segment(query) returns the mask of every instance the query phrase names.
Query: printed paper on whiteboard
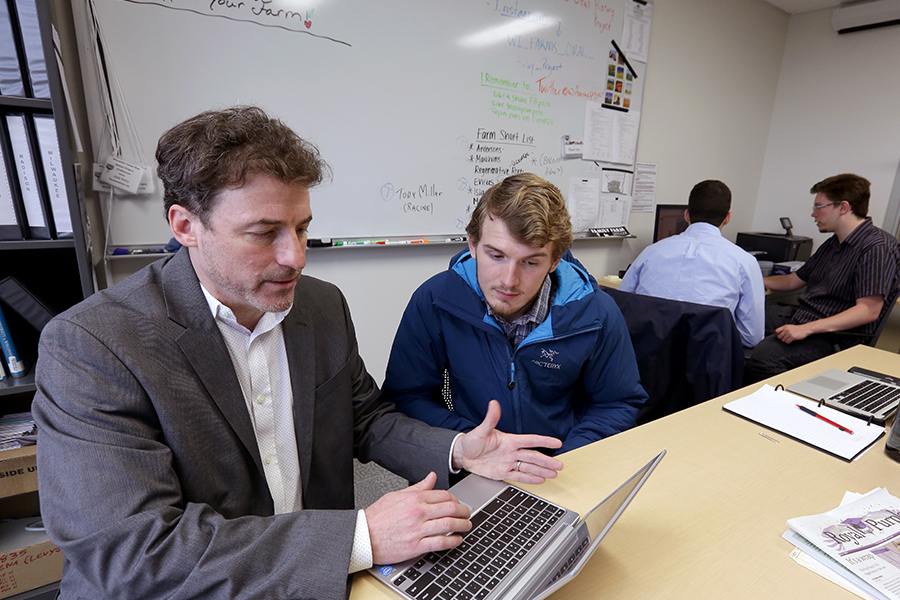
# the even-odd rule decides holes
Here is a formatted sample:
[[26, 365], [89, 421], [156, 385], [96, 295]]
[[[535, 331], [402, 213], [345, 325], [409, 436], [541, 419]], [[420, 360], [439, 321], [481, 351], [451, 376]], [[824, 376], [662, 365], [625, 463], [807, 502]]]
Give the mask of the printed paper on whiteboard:
[[613, 168], [602, 168], [602, 193], [630, 195], [632, 191], [632, 186], [634, 175], [632, 171], [627, 169]]
[[598, 227], [628, 227], [631, 208], [632, 198], [629, 196], [602, 194], [600, 201], [600, 210]]
[[652, 18], [652, 4], [632, 1], [630, 7], [626, 10], [623, 30], [622, 43], [621, 47], [628, 59], [646, 63], [648, 56], [649, 40]]
[[635, 175], [634, 182], [632, 212], [654, 212], [655, 194], [657, 184], [658, 172], [658, 165], [654, 163], [637, 162], [635, 166]]
[[626, 112], [605, 108], [601, 102], [589, 101], [586, 105], [583, 159], [618, 164], [633, 165], [635, 160], [640, 118], [640, 112], [633, 110]]
[[582, 232], [599, 225], [600, 191], [601, 180], [597, 178], [570, 178], [569, 191], [567, 205], [574, 232]]

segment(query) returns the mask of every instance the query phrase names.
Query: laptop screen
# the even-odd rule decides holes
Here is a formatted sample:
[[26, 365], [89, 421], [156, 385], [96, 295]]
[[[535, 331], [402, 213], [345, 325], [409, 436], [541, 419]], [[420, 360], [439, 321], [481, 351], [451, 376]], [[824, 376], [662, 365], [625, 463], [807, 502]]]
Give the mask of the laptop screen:
[[581, 523], [587, 526], [590, 542], [590, 546], [586, 551], [582, 551], [583, 547], [576, 548], [572, 558], [566, 562], [564, 568], [549, 580], [544, 588], [532, 600], [541, 600], [550, 595], [569, 582], [577, 575], [603, 539], [655, 468], [667, 452], [663, 450], [653, 459], [587, 514], [575, 527], [581, 529]]
[[584, 518], [588, 528], [592, 544], [596, 544], [605, 534], [612, 525], [642, 484], [650, 472], [664, 455], [664, 451], [656, 457], [587, 514]]

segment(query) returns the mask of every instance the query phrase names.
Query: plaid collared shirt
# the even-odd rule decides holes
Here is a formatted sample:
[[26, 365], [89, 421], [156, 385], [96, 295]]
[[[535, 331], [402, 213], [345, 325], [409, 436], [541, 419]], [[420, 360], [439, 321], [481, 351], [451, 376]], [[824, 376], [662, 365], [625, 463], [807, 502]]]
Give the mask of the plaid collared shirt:
[[492, 315], [514, 348], [518, 347], [525, 338], [547, 318], [551, 306], [553, 286], [551, 277], [548, 273], [537, 296], [533, 307], [528, 313], [510, 322], [493, 312], [488, 303], [487, 308], [488, 314]]

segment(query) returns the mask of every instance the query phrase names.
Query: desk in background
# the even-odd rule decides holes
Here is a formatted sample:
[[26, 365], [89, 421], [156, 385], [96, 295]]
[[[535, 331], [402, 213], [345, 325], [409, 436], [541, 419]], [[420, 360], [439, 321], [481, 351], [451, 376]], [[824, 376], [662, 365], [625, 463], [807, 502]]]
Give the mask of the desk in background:
[[[824, 512], [838, 506], [845, 491], [867, 492], [879, 485], [900, 496], [900, 465], [883, 454], [884, 437], [857, 461], [850, 464], [721, 410], [722, 405], [758, 389], [756, 384], [562, 455], [565, 467], [559, 478], [540, 486], [522, 486], [583, 514], [663, 448], [669, 453], [577, 578], [553, 597], [559, 599], [629, 598], [702, 600], [707, 599], [807, 598], [852, 600], [855, 596], [794, 562], [789, 555], [793, 547], [781, 538], [788, 518]], [[900, 356], [865, 346], [857, 346], [765, 381], [771, 384], [790, 384], [830, 368], [845, 369], [857, 365], [900, 377]], [[365, 572], [355, 575], [351, 600], [399, 598]], [[779, 442], [769, 441], [761, 432]]]
[[[770, 290], [766, 290], [765, 292], [767, 304], [787, 298], [795, 298], [799, 295], [800, 291], [784, 292], [773, 292]], [[615, 275], [607, 275], [597, 280], [598, 284], [605, 287], [617, 289], [623, 280]], [[900, 299], [898, 299], [898, 303], [900, 303]], [[775, 295], [773, 299], [773, 294]]]
[[621, 283], [622, 279], [615, 275], [607, 275], [597, 280], [600, 285], [611, 288], [617, 289]]

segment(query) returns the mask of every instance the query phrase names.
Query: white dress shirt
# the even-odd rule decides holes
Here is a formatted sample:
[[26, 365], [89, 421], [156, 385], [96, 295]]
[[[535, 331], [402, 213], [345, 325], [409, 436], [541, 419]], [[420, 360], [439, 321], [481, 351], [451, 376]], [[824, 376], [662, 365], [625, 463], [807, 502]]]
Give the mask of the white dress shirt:
[[708, 223], [693, 223], [681, 234], [664, 239], [645, 248], [627, 271], [618, 289], [624, 291], [669, 299], [727, 308], [731, 311], [744, 346], [753, 347], [763, 339], [765, 315], [764, 309], [765, 293], [761, 270], [757, 261], [753, 256], [723, 237], [719, 228]]
[[[293, 397], [286, 350], [283, 337], [282, 322], [292, 308], [276, 313], [265, 312], [252, 332], [238, 323], [232, 311], [209, 293], [201, 284], [202, 289], [227, 347], [240, 384], [254, 431], [266, 479], [273, 501], [276, 515], [302, 509], [301, 481], [293, 412]], [[372, 552], [365, 512], [361, 509], [358, 514], [349, 573], [372, 567]]]

